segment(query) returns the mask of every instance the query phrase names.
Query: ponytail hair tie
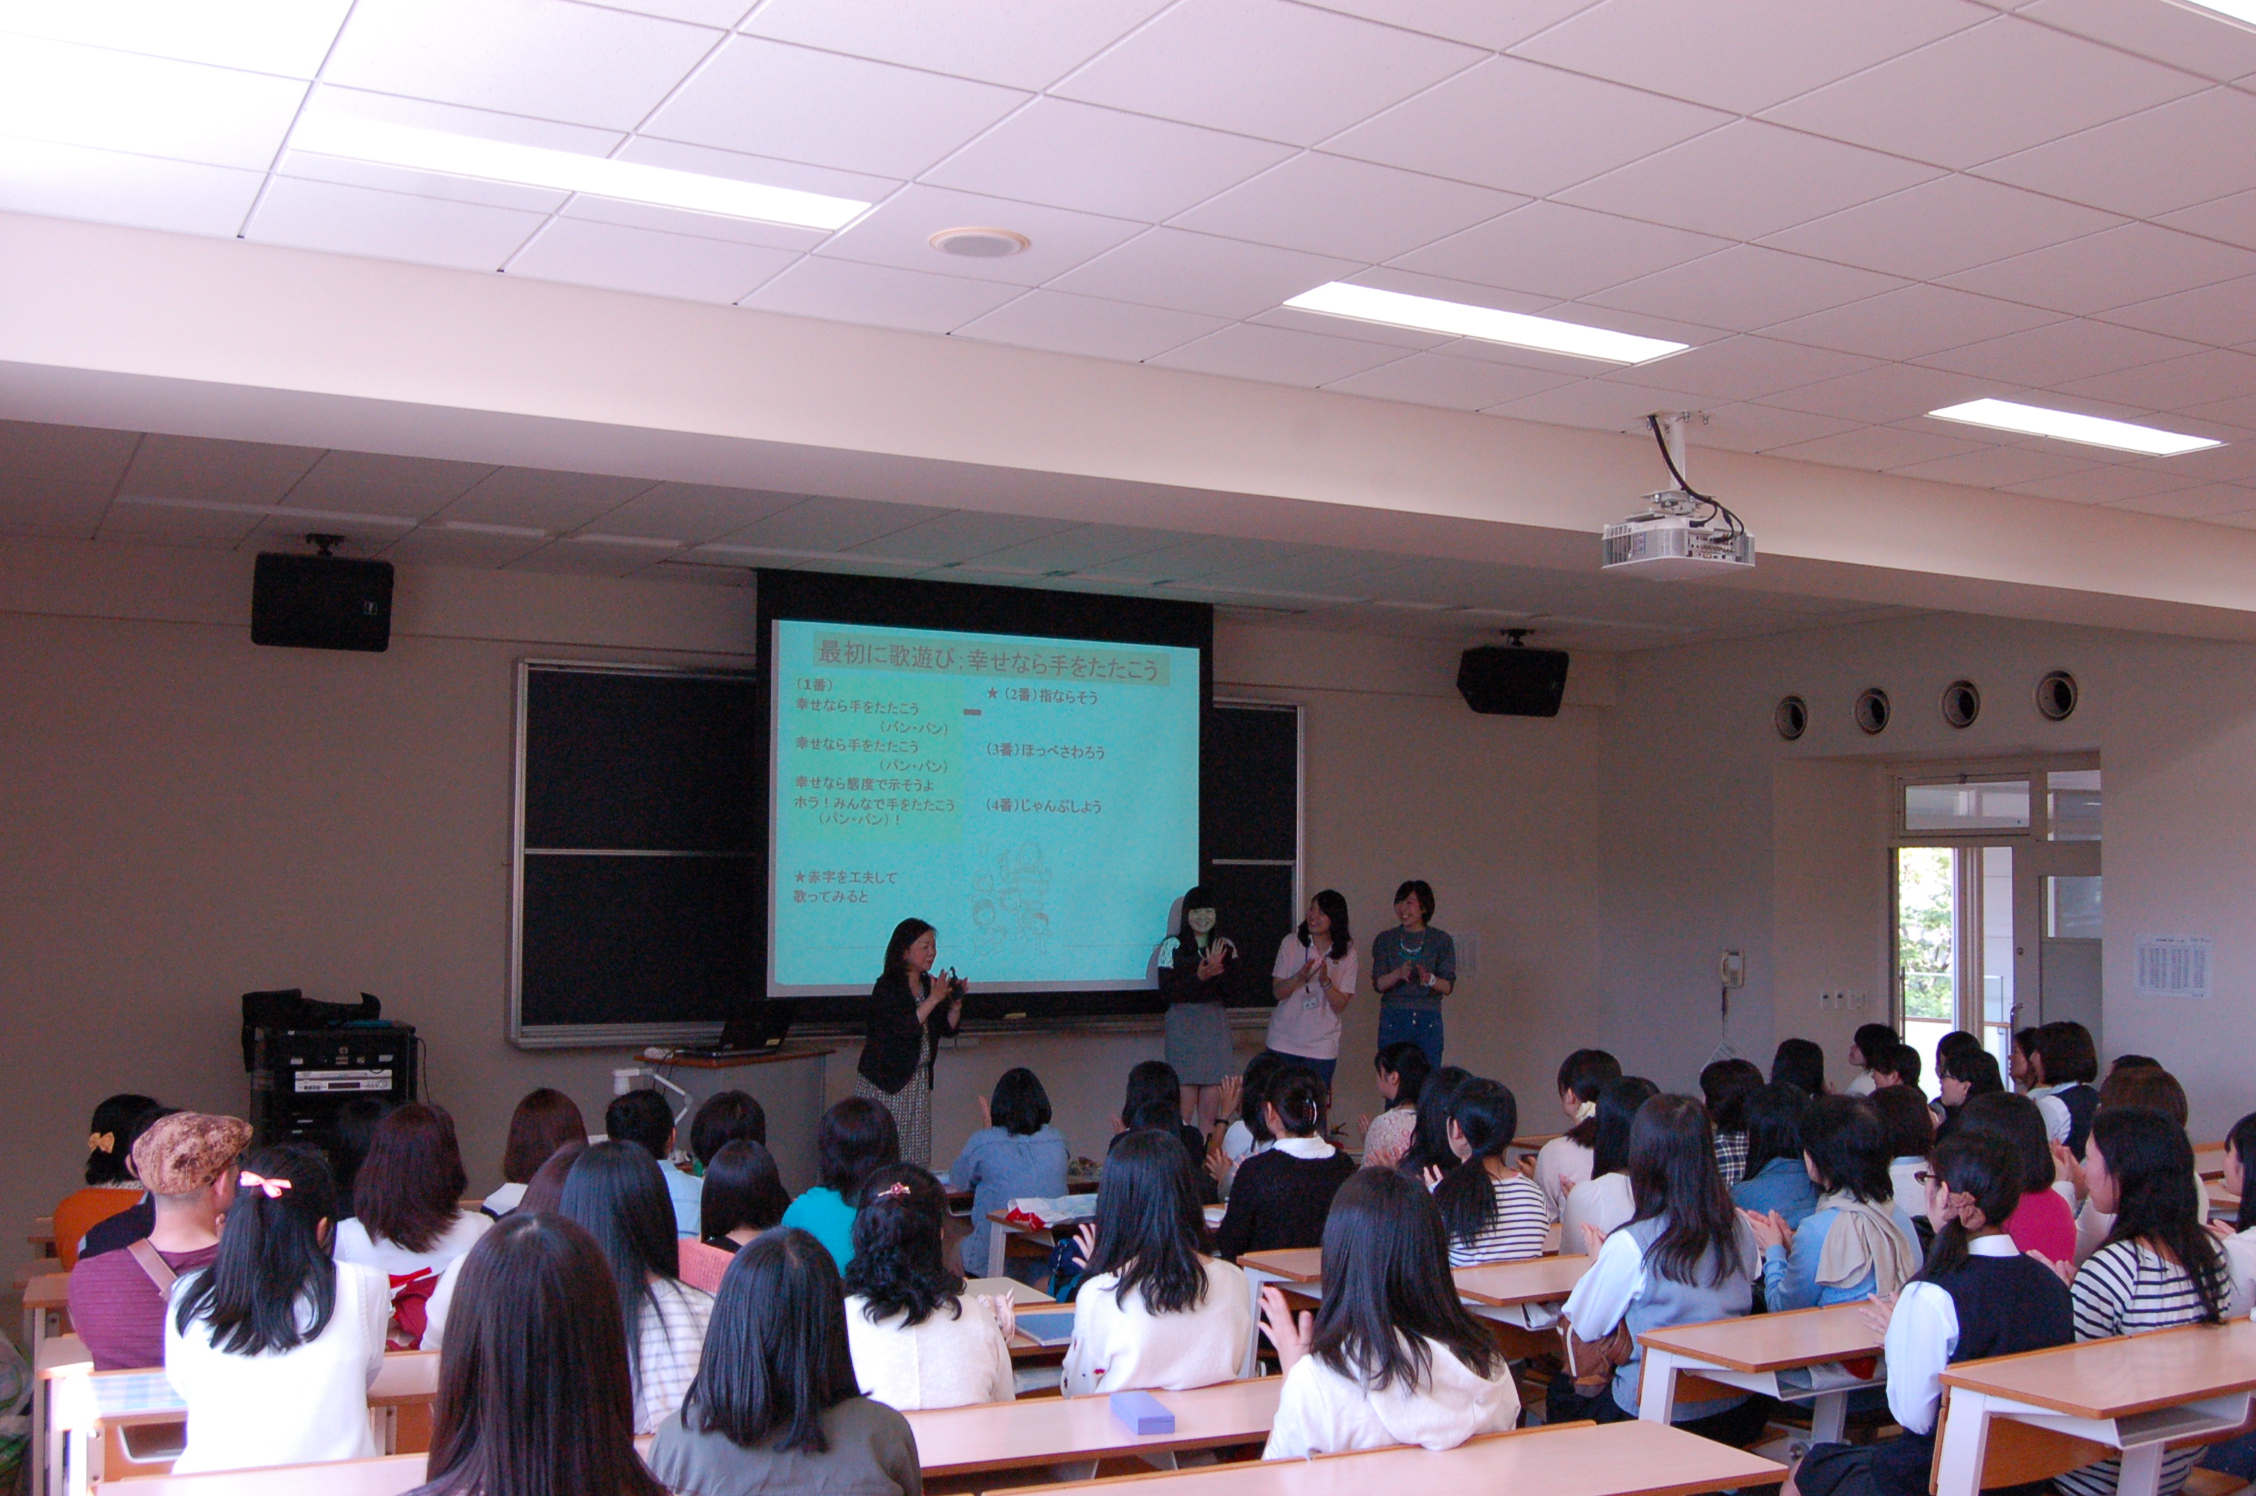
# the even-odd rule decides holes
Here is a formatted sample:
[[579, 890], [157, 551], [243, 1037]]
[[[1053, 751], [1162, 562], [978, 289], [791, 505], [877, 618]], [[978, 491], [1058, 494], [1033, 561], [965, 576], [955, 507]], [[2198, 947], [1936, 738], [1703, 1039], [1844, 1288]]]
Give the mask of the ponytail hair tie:
[[1595, 1101], [1581, 1101], [1575, 1111], [1575, 1121], [1577, 1125], [1594, 1117], [1597, 1110], [1597, 1105]]
[[241, 1188], [262, 1193], [270, 1200], [280, 1200], [292, 1187], [292, 1182], [285, 1178], [267, 1178], [245, 1169], [239, 1174], [238, 1183]]
[[871, 1198], [878, 1200], [886, 1200], [905, 1197], [911, 1194], [911, 1187], [906, 1182], [895, 1182], [879, 1192]]

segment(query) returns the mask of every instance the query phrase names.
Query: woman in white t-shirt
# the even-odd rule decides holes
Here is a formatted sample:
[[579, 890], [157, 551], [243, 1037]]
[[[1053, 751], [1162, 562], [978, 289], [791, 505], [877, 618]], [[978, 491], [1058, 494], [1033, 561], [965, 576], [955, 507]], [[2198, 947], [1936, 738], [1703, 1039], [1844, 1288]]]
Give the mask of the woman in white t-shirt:
[[964, 1280], [946, 1267], [944, 1242], [948, 1211], [946, 1192], [929, 1170], [905, 1162], [877, 1169], [865, 1183], [853, 1227], [853, 1256], [843, 1277], [847, 1334], [854, 1370], [863, 1394], [902, 1412], [1014, 1400], [1015, 1384], [1008, 1344], [1016, 1320], [1008, 1297], [963, 1296]]
[[1622, 1076], [1619, 1060], [1604, 1050], [1576, 1049], [1563, 1060], [1556, 1075], [1561, 1108], [1569, 1126], [1568, 1131], [1547, 1141], [1535, 1156], [1535, 1178], [1542, 1191], [1553, 1220], [1561, 1219], [1566, 1198], [1574, 1187], [1591, 1178], [1596, 1131], [1595, 1117], [1598, 1097], [1605, 1084]]
[[364, 1458], [376, 1455], [365, 1396], [382, 1368], [389, 1306], [382, 1278], [373, 1271], [332, 1261], [328, 1248], [336, 1194], [326, 1160], [310, 1147], [290, 1145], [253, 1150], [245, 1156], [216, 1261], [178, 1281], [165, 1325], [165, 1373], [188, 1408], [186, 1447], [173, 1469], [182, 1474]]
[[1594, 1255], [1597, 1248], [1590, 1243], [1602, 1240], [1634, 1217], [1635, 1205], [1628, 1173], [1629, 1141], [1635, 1117], [1644, 1103], [1658, 1093], [1657, 1085], [1641, 1077], [1621, 1077], [1607, 1083], [1599, 1094], [1591, 1178], [1569, 1190], [1562, 1212], [1559, 1251], [1562, 1255]]
[[1273, 991], [1276, 1002], [1265, 1039], [1266, 1049], [1316, 1071], [1330, 1088], [1339, 1052], [1343, 1013], [1354, 995], [1358, 979], [1359, 959], [1351, 938], [1348, 906], [1340, 893], [1326, 888], [1311, 899], [1301, 926], [1281, 943], [1273, 969]]
[[442, 1108], [412, 1103], [394, 1110], [378, 1124], [354, 1184], [354, 1216], [337, 1224], [334, 1256], [339, 1261], [373, 1269], [388, 1278], [392, 1306], [390, 1340], [394, 1348], [413, 1349], [421, 1344], [427, 1304], [445, 1270], [491, 1228], [493, 1219], [477, 1211], [463, 1211], [460, 1203], [467, 1184], [453, 1122]]

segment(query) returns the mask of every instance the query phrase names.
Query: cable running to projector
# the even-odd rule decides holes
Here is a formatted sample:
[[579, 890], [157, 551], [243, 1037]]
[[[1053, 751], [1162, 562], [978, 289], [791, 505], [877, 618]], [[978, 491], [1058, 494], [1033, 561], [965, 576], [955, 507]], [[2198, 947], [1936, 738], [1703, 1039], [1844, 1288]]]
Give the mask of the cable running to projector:
[[1701, 521], [1714, 517], [1722, 518], [1735, 536], [1745, 534], [1745, 526], [1736, 514], [1714, 497], [1694, 489], [1679, 468], [1662, 427], [1659, 414], [1648, 414], [1646, 419], [1665, 463], [1680, 491], [1708, 507], [1709, 513], [1701, 517]]

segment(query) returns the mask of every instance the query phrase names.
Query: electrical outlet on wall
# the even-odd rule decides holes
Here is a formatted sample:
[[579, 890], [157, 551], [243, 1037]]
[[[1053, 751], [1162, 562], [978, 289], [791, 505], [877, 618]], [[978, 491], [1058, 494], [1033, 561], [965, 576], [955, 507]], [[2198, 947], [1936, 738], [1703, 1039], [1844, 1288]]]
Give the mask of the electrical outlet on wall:
[[1727, 949], [1720, 952], [1718, 967], [1720, 983], [1727, 988], [1739, 988], [1745, 985], [1745, 959], [1742, 951], [1737, 949]]

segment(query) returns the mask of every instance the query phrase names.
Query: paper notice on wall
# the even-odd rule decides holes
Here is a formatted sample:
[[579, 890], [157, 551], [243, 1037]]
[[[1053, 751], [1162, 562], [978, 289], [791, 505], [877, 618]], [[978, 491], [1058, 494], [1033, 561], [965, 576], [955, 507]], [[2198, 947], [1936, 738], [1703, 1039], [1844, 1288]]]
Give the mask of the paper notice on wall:
[[2135, 988], [2137, 995], [2204, 1000], [2210, 997], [2210, 940], [2202, 937], [2180, 936], [2140, 936], [2135, 943]]

